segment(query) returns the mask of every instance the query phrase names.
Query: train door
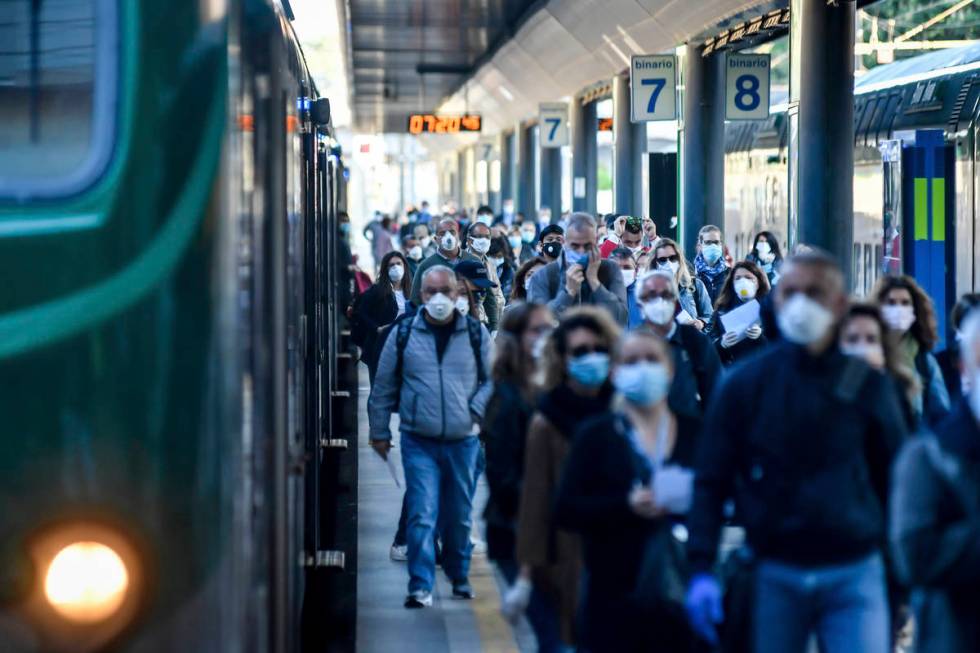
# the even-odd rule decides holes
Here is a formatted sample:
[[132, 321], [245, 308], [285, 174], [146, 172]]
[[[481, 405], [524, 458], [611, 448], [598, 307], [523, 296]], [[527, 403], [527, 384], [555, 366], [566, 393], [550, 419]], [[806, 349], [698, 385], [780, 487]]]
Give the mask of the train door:
[[951, 273], [956, 269], [955, 188], [954, 148], [945, 143], [943, 130], [916, 130], [913, 140], [903, 142], [901, 159], [902, 173], [902, 230], [906, 236], [902, 239], [903, 272], [914, 277], [934, 302], [939, 332], [939, 350], [945, 347], [947, 317], [955, 300], [955, 275]]

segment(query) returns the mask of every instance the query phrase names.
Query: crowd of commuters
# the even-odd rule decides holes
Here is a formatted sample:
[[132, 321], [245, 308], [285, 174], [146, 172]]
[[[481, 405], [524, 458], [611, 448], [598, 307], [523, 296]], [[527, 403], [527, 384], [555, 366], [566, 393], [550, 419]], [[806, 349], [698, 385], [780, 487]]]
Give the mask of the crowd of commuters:
[[509, 619], [527, 618], [541, 652], [713, 651], [886, 653], [912, 634], [916, 651], [980, 652], [980, 622], [975, 595], [980, 583], [980, 296], [966, 294], [952, 311], [947, 347], [936, 353], [941, 337], [931, 299], [910, 276], [883, 276], [867, 299], [849, 298], [844, 275], [830, 255], [803, 246], [784, 260], [777, 235], [759, 231], [743, 261], [732, 257], [719, 226], [701, 228], [690, 262], [678, 242], [658, 235], [652, 222], [629, 216], [540, 213], [529, 220], [508, 206], [499, 216], [482, 206], [473, 217], [433, 214], [424, 206], [387, 252], [374, 234], [378, 281], [353, 301], [351, 317], [372, 382], [369, 411], [371, 445], [385, 459], [391, 450], [391, 417], [397, 412], [406, 490], [391, 558], [408, 561], [408, 608], [430, 607], [437, 563], [449, 578], [456, 599], [474, 598], [468, 575], [471, 556], [485, 544], [473, 537], [473, 496], [484, 471], [490, 495], [484, 509], [486, 553], [506, 583], [501, 609]]

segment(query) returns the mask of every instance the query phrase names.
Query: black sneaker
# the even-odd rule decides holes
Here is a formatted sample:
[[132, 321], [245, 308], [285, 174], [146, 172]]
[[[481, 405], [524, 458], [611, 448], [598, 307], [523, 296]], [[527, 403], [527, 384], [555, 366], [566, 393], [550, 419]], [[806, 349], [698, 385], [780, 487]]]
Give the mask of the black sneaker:
[[404, 607], [410, 609], [418, 609], [432, 606], [433, 600], [431, 592], [424, 590], [417, 590], [410, 593], [406, 598], [404, 603]]
[[454, 581], [452, 592], [454, 598], [464, 600], [470, 600], [474, 599], [475, 595], [471, 586], [468, 580], [464, 580], [460, 581]]

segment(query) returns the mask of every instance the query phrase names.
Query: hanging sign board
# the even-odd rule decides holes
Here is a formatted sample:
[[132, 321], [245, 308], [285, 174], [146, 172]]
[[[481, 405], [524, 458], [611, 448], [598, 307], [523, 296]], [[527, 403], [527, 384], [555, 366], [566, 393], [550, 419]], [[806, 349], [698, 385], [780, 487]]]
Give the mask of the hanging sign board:
[[541, 148], [558, 148], [569, 144], [568, 113], [568, 107], [566, 103], [540, 103], [539, 108], [539, 140]]
[[770, 98], [770, 54], [728, 54], [726, 61], [726, 120], [758, 120], [768, 118]]
[[635, 123], [653, 121], [676, 120], [677, 59], [675, 55], [635, 55], [631, 58], [630, 75], [631, 103], [631, 121]]

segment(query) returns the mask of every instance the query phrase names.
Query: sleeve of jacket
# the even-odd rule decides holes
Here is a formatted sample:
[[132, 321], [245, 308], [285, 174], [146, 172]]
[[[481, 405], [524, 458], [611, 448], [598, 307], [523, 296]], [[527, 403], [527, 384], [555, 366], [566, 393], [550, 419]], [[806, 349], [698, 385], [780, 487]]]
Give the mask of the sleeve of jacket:
[[510, 388], [502, 385], [494, 393], [488, 403], [483, 432], [486, 442], [486, 454], [487, 460], [486, 473], [488, 485], [495, 499], [506, 512], [516, 514], [519, 506], [523, 469], [518, 463], [521, 459], [521, 440], [526, 434], [527, 424], [520, 423], [527, 416], [524, 411], [511, 409], [515, 399]]
[[909, 442], [903, 449], [896, 462], [890, 502], [890, 544], [896, 570], [903, 581], [911, 585], [975, 585], [980, 579], [980, 520], [976, 515], [950, 522], [939, 518], [948, 499], [943, 478], [935, 467], [928, 448], [937, 446], [929, 435]]
[[370, 333], [376, 333], [379, 326], [382, 326], [379, 319], [380, 315], [383, 310], [382, 299], [376, 285], [368, 289], [364, 294], [358, 307], [360, 320], [364, 327], [368, 329]]
[[551, 427], [543, 416], [536, 414], [532, 419], [528, 432], [525, 454], [525, 461], [516, 536], [516, 558], [520, 564], [535, 567], [543, 567], [550, 563], [550, 532], [552, 524], [552, 490], [556, 473], [548, 444], [548, 431]]
[[483, 303], [483, 307], [487, 317], [487, 326], [491, 331], [496, 330], [499, 317], [499, 306], [497, 293], [499, 292], [499, 282], [498, 287], [489, 289], [485, 294]]
[[428, 258], [427, 258], [420, 262], [416, 272], [413, 277], [412, 284], [411, 295], [410, 299], [413, 304], [420, 307], [421, 305], [421, 285], [423, 274], [429, 268]]
[[[597, 433], [592, 425], [579, 430], [563, 467], [555, 507], [555, 522], [560, 527], [576, 531], [587, 531], [606, 527], [613, 529], [634, 518], [628, 503], [628, 495], [615, 493], [601, 487], [603, 483], [597, 482], [598, 466], [597, 462], [609, 453], [602, 433]], [[611, 426], [608, 422], [602, 421], [600, 428]]]
[[385, 342], [379, 360], [374, 383], [368, 400], [369, 436], [370, 440], [391, 440], [390, 426], [391, 416], [398, 403], [398, 395], [400, 388], [400, 379], [396, 380], [394, 376], [397, 356], [397, 329], [390, 329]]
[[951, 400], [943, 377], [942, 370], [935, 356], [930, 353], [926, 357], [929, 373], [927, 399], [928, 405], [924, 406], [924, 410], [928, 418], [929, 423], [936, 424], [942, 420], [951, 410]]
[[875, 390], [871, 395], [874, 399], [870, 403], [875, 412], [875, 425], [867, 440], [865, 456], [868, 463], [869, 473], [876, 492], [883, 505], [887, 505], [892, 465], [908, 436], [906, 422], [899, 398], [896, 384], [882, 374], [870, 374], [870, 382]]
[[600, 283], [598, 287], [592, 291], [592, 298], [596, 305], [604, 306], [621, 326], [626, 326], [628, 322], [628, 315], [627, 294], [620, 269], [614, 262], [604, 260], [600, 265], [608, 268], [608, 288]]
[[709, 338], [706, 335], [702, 340], [702, 359], [703, 369], [702, 378], [698, 380], [699, 384], [699, 391], [702, 395], [703, 401], [706, 403], [711, 399], [721, 378], [723, 371], [721, 359], [717, 350], [711, 343]]
[[490, 378], [491, 361], [490, 358], [491, 340], [487, 328], [481, 325], [481, 355], [483, 362], [483, 368], [487, 376], [486, 380], [479, 386], [470, 401], [470, 410], [476, 422], [481, 421], [485, 412], [486, 406], [493, 391], [493, 384]]
[[737, 450], [736, 435], [743, 426], [742, 408], [754, 403], [741, 401], [740, 391], [745, 381], [736, 376], [722, 382], [712, 398], [705, 418], [695, 468], [694, 494], [692, 508], [688, 516], [690, 536], [688, 543], [689, 559], [693, 570], [703, 572], [710, 571], [715, 561], [722, 522], [723, 503], [732, 495], [736, 470]]
[[695, 276], [694, 279], [696, 290], [694, 294], [697, 299], [697, 304], [698, 318], [709, 322], [714, 312], [711, 302], [710, 295], [705, 284], [699, 277]]

